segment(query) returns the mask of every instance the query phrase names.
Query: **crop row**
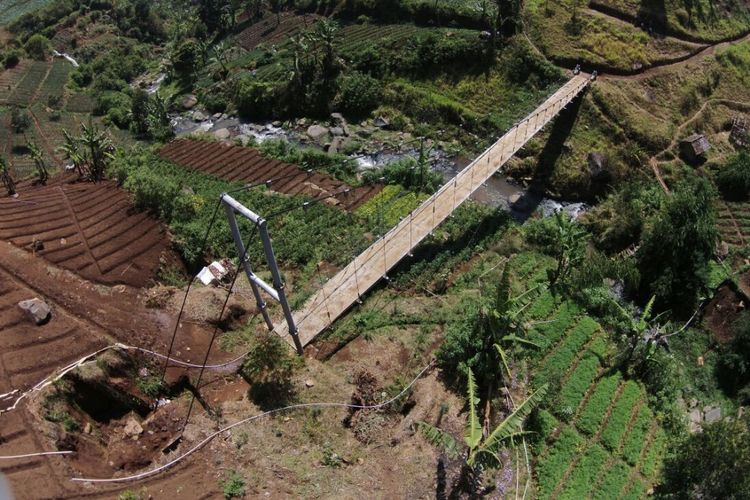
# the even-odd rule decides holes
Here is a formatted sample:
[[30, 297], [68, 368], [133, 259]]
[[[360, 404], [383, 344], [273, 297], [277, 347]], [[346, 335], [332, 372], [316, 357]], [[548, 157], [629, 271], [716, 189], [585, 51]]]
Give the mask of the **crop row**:
[[638, 403], [642, 395], [642, 388], [634, 381], [630, 380], [625, 383], [624, 388], [613, 409], [606, 425], [601, 435], [601, 440], [605, 447], [613, 451], [617, 450], [622, 439], [628, 429], [628, 425], [634, 408]]
[[619, 498], [620, 494], [628, 482], [631, 470], [626, 464], [618, 460], [604, 475], [601, 481], [596, 488], [593, 495], [594, 500], [610, 500], [615, 498]]
[[592, 488], [595, 480], [606, 463], [609, 457], [609, 453], [598, 444], [594, 443], [586, 451], [584, 455], [575, 466], [562, 491], [559, 498], [564, 499], [577, 500], [586, 497], [588, 493]]
[[374, 25], [351, 25], [342, 28], [339, 44], [345, 50], [351, 50], [374, 41], [380, 45], [385, 44], [392, 44], [400, 42], [419, 32], [421, 29], [411, 25], [388, 25], [384, 26]]
[[30, 104], [37, 90], [44, 79], [50, 66], [46, 62], [33, 61], [29, 69], [8, 98], [8, 102], [11, 104], [26, 106]]
[[65, 84], [67, 83], [68, 76], [72, 69], [72, 65], [66, 60], [58, 57], [53, 63], [52, 67], [47, 77], [42, 84], [38, 97], [39, 102], [46, 104], [50, 96], [56, 96], [62, 98], [64, 91]]
[[17, 19], [26, 13], [35, 12], [51, 2], [51, 0], [17, 0], [14, 2], [3, 2], [0, 8], [0, 26], [4, 26], [9, 24]]
[[89, 113], [93, 111], [94, 105], [94, 101], [88, 94], [82, 93], [75, 93], [68, 98], [66, 104], [66, 110], [70, 112], [79, 113]]
[[666, 445], [666, 437], [662, 429], [658, 428], [644, 457], [643, 461], [640, 465], [640, 470], [643, 475], [647, 477], [653, 477], [657, 471], [664, 453]]
[[576, 422], [576, 427], [582, 432], [587, 435], [594, 435], [601, 425], [609, 406], [612, 402], [615, 395], [621, 379], [621, 373], [617, 372], [615, 374], [605, 377], [600, 380]]
[[631, 482], [630, 487], [622, 498], [622, 500], [641, 500], [646, 497], [646, 488], [644, 484], [639, 480], [635, 480]]
[[541, 383], [547, 380], [559, 378], [572, 364], [577, 354], [595, 332], [599, 329], [599, 325], [592, 319], [586, 316], [582, 318], [570, 332], [560, 346], [548, 358], [544, 366], [536, 375], [536, 382]]
[[579, 452], [580, 447], [584, 445], [584, 441], [578, 433], [571, 427], [567, 427], [561, 433], [558, 439], [550, 449], [548, 453], [539, 463], [536, 468], [538, 489], [539, 488], [539, 497], [549, 497], [554, 491], [558, 482], [562, 479], [570, 464]]
[[550, 317], [557, 305], [555, 298], [549, 290], [544, 290], [526, 310], [526, 317], [533, 320], [545, 320]]
[[402, 218], [406, 216], [428, 197], [425, 195], [418, 196], [414, 193], [410, 191], [405, 191], [400, 186], [392, 185], [388, 185], [379, 193], [373, 197], [356, 210], [355, 214], [368, 221], [372, 225], [376, 226], [382, 229], [388, 229], [396, 225]]
[[566, 420], [572, 417], [583, 399], [584, 396], [596, 377], [600, 366], [599, 360], [595, 356], [585, 355], [563, 386], [560, 392], [558, 407], [561, 416]]
[[653, 416], [647, 405], [642, 405], [633, 426], [624, 443], [622, 454], [627, 463], [634, 466], [637, 464], [642, 449], [645, 443]]
[[22, 78], [31, 66], [31, 62], [27, 60], [22, 60], [17, 65], [12, 68], [0, 72], [0, 100], [6, 100], [11, 94], [13, 89]]
[[509, 264], [514, 273], [521, 281], [525, 281], [527, 277], [541, 266], [543, 265], [544, 259], [542, 256], [532, 252], [524, 252], [515, 256], [511, 259]]
[[529, 339], [540, 345], [543, 353], [552, 345], [557, 342], [570, 327], [573, 323], [575, 319], [581, 312], [580, 308], [573, 303], [565, 301], [550, 319], [544, 322], [534, 325], [529, 334]]

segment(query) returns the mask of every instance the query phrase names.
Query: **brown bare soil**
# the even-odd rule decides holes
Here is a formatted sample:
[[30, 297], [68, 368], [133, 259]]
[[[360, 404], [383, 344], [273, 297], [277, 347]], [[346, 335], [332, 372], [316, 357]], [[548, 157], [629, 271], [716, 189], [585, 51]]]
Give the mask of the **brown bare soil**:
[[[280, 179], [270, 185], [270, 190], [291, 195], [305, 195], [324, 200], [330, 204], [349, 210], [355, 210], [383, 188], [379, 185], [351, 188], [345, 183], [320, 173], [309, 173], [295, 165], [265, 158], [255, 149], [216, 142], [211, 142], [183, 139], [178, 139], [166, 145], [159, 151], [159, 155], [165, 160], [233, 182], [254, 183], [263, 182], [269, 179]], [[345, 193], [348, 188], [352, 190]]]
[[722, 286], [717, 291], [710, 303], [706, 307], [703, 320], [704, 327], [709, 330], [719, 342], [724, 343], [728, 342], [735, 336], [732, 327], [739, 315], [744, 311], [746, 306], [742, 298], [735, 293], [729, 286]]
[[109, 181], [97, 184], [87, 183], [71, 183], [71, 176], [64, 176], [45, 186], [33, 186], [26, 184], [19, 188], [17, 198], [0, 197], [0, 238], [45, 258], [50, 262], [98, 283], [143, 286], [152, 280], [159, 266], [160, 257], [167, 251], [169, 239], [164, 226], [144, 212], [136, 211], [128, 194]]
[[280, 15], [280, 19], [274, 15], [270, 15], [247, 28], [236, 37], [240, 46], [248, 50], [252, 50], [262, 43], [269, 44], [279, 42], [291, 36], [312, 26], [320, 17], [312, 14], [296, 15], [291, 12], [285, 12]]

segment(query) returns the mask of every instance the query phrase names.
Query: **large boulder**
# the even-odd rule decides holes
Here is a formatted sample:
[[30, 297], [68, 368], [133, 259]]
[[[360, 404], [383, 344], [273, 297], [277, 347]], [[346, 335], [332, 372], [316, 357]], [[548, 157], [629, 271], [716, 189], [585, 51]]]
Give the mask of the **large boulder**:
[[39, 298], [34, 298], [32, 299], [24, 300], [18, 303], [18, 307], [24, 311], [29, 319], [30, 319], [37, 325], [42, 325], [49, 321], [51, 314], [51, 307]]
[[181, 104], [183, 108], [187, 110], [191, 109], [197, 104], [198, 100], [196, 96], [192, 94], [186, 94], [182, 99]]
[[226, 128], [222, 128], [217, 130], [214, 132], [214, 137], [219, 140], [225, 140], [229, 139], [231, 134], [229, 130]]
[[319, 141], [323, 138], [329, 133], [329, 129], [324, 126], [315, 124], [310, 126], [307, 130], [307, 134], [311, 139], [315, 141]]

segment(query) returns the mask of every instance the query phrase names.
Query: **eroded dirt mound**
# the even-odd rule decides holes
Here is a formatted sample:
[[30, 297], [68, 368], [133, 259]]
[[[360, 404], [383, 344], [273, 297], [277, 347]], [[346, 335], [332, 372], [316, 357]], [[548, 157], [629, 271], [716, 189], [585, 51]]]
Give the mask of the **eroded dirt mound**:
[[726, 343], [734, 337], [733, 326], [739, 316], [745, 309], [747, 305], [742, 298], [729, 287], [725, 285], [719, 288], [714, 297], [705, 309], [704, 316], [704, 325], [714, 336], [719, 342]]

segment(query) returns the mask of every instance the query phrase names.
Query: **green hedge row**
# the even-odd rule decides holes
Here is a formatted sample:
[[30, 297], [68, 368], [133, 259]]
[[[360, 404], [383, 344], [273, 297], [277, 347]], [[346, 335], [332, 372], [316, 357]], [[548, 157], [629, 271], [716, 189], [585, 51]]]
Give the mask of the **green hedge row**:
[[621, 376], [618, 371], [616, 374], [605, 377], [598, 384], [594, 392], [587, 402], [576, 423], [576, 427], [582, 432], [587, 435], [593, 435], [598, 430], [621, 381]]
[[605, 428], [601, 435], [601, 440], [604, 446], [611, 450], [616, 451], [626, 432], [634, 408], [638, 403], [642, 396], [642, 388], [635, 382], [630, 380], [625, 383], [625, 386], [611, 413]]

